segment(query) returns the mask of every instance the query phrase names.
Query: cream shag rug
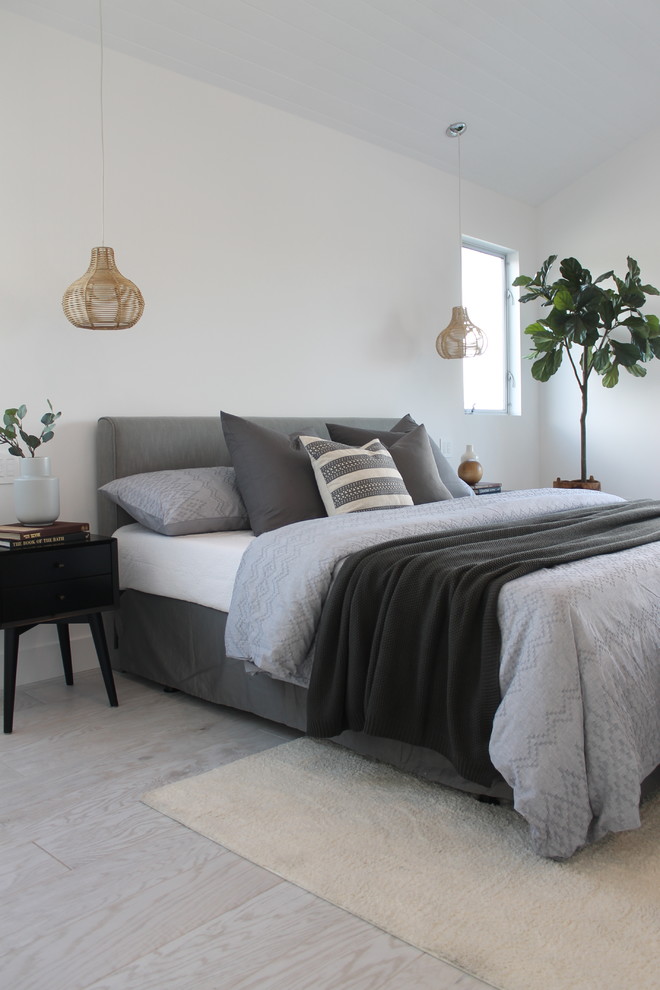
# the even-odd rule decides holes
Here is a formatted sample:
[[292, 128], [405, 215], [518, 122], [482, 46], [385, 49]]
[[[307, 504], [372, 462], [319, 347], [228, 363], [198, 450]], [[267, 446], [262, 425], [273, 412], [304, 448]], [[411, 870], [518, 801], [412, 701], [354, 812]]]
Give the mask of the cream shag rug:
[[642, 805], [642, 829], [610, 836], [561, 863], [541, 859], [530, 852], [525, 822], [510, 809], [480, 803], [470, 796], [426, 782], [355, 755], [333, 744], [302, 738], [151, 792], [143, 802], [230, 850], [384, 930], [505, 990], [657, 990], [660, 984], [660, 794]]

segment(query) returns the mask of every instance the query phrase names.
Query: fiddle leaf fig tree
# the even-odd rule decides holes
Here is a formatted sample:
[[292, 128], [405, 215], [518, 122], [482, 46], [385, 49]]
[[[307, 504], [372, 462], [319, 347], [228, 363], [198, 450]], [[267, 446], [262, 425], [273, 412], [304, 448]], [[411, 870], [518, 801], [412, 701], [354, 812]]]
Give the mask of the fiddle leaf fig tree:
[[586, 432], [589, 381], [593, 373], [597, 374], [606, 388], [613, 388], [619, 381], [619, 369], [623, 367], [633, 377], [644, 377], [647, 372], [644, 363], [660, 356], [660, 321], [656, 315], [641, 313], [647, 296], [660, 294], [656, 287], [642, 283], [638, 262], [628, 256], [626, 275], [621, 279], [611, 270], [594, 278], [574, 257], [560, 261], [560, 278], [549, 282], [549, 273], [558, 256], [552, 254], [534, 276], [520, 275], [512, 284], [524, 287], [526, 292], [520, 296], [520, 304], [542, 299], [542, 305], [550, 309], [548, 314], [526, 327], [525, 332], [532, 340], [532, 375], [537, 381], [546, 382], [558, 371], [564, 357], [568, 360], [581, 393], [580, 438], [580, 480], [587, 481]]

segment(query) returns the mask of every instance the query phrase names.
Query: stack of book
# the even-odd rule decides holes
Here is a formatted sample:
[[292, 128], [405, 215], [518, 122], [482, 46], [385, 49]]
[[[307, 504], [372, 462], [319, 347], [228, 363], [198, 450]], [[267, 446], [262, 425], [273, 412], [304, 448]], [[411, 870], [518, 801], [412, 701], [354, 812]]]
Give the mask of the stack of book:
[[90, 524], [85, 522], [74, 522], [58, 521], [51, 524], [31, 526], [16, 523], [0, 525], [0, 547], [16, 549], [84, 541], [90, 539]]
[[473, 490], [477, 495], [492, 494], [497, 494], [501, 493], [501, 482], [479, 482], [472, 485]]

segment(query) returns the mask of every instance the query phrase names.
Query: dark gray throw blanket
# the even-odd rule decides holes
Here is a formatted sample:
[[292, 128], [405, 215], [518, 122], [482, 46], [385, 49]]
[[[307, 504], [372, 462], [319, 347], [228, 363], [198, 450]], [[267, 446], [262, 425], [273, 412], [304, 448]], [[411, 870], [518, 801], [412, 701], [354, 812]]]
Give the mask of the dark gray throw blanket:
[[465, 779], [489, 786], [500, 777], [489, 758], [488, 748], [494, 715], [500, 701], [499, 674], [500, 633], [497, 617], [497, 599], [503, 583], [541, 569], [597, 555], [608, 554], [660, 540], [660, 501], [642, 500], [540, 516], [517, 523], [473, 528], [390, 542], [352, 554], [342, 565], [324, 605], [317, 636], [307, 707], [307, 734], [331, 738], [347, 728], [424, 747], [442, 753]]

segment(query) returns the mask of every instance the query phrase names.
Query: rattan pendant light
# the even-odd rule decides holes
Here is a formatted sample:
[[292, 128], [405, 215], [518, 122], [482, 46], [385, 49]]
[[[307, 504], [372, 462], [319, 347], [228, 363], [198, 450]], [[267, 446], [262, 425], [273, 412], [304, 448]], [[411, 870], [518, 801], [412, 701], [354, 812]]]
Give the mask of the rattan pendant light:
[[461, 305], [453, 307], [451, 319], [448, 325], [436, 338], [436, 350], [443, 359], [458, 359], [475, 357], [486, 351], [487, 339], [482, 331], [470, 320], [466, 309], [462, 304], [462, 227], [461, 204], [461, 164], [460, 141], [468, 126], [463, 122], [455, 122], [446, 129], [447, 136], [457, 138], [458, 148], [458, 227], [461, 297]]
[[90, 265], [84, 275], [72, 283], [65, 292], [62, 301], [65, 316], [75, 327], [94, 330], [118, 330], [127, 329], [135, 325], [143, 314], [144, 300], [138, 287], [119, 272], [115, 262], [113, 249], [105, 246], [104, 237], [105, 215], [105, 156], [103, 102], [103, 17], [102, 0], [99, 0], [100, 70], [100, 93], [102, 216], [101, 246], [92, 248]]

